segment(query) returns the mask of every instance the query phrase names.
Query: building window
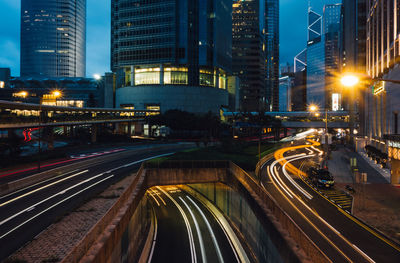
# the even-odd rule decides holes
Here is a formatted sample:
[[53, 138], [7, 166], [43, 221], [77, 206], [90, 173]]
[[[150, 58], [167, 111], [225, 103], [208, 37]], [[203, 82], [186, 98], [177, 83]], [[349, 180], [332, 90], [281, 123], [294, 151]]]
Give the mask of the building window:
[[135, 69], [135, 85], [157, 84], [160, 84], [160, 68], [158, 67], [156, 68], [139, 68]]
[[204, 69], [200, 69], [200, 73], [199, 80], [200, 85], [205, 86], [215, 87], [215, 75], [213, 70]]
[[158, 104], [146, 104], [146, 110], [152, 110], [157, 112], [148, 112], [147, 111], [146, 116], [153, 115], [158, 115], [160, 112], [160, 105]]
[[173, 67], [168, 67], [164, 69], [164, 84], [188, 84], [188, 72], [187, 74], [188, 69], [184, 67], [179, 68]]

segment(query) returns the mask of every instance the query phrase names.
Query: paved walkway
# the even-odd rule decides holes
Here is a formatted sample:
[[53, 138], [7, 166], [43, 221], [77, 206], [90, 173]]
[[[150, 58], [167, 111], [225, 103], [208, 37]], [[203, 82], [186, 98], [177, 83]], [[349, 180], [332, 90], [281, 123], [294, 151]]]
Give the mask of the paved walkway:
[[341, 183], [353, 183], [353, 176], [350, 169], [350, 158], [357, 158], [357, 166], [360, 173], [367, 173], [367, 183], [389, 183], [390, 174], [386, 171], [384, 171], [389, 169], [383, 169], [368, 158], [360, 154], [349, 149], [339, 145], [336, 151], [331, 152], [330, 159], [328, 162], [328, 168], [334, 177], [336, 182]]

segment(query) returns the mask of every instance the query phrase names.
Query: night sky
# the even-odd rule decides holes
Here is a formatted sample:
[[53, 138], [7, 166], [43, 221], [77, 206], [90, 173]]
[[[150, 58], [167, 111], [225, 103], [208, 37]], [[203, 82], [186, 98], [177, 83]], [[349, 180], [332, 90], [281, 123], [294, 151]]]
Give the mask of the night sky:
[[[95, 73], [103, 73], [110, 70], [110, 0], [87, 0], [87, 76], [91, 77]], [[299, 52], [305, 48], [307, 35], [307, 16], [308, 0], [280, 0], [280, 63], [284, 64], [288, 62], [293, 65], [293, 57]], [[0, 0], [0, 67], [10, 67], [13, 76], [19, 76], [19, 57], [20, 13], [20, 0]], [[337, 0], [312, 0], [311, 5], [315, 11], [322, 13], [322, 8], [324, 3], [341, 2]]]

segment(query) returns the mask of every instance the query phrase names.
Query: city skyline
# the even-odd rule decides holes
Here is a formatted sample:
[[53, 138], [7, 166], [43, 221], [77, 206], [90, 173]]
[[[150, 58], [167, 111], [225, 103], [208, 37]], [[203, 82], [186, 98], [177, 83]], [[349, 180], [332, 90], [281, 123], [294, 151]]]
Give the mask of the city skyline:
[[[97, 73], [101, 74], [110, 71], [110, 42], [111, 20], [111, 0], [87, 0], [87, 41], [86, 45], [87, 53], [87, 65], [86, 76], [91, 77]], [[296, 1], [294, 4], [292, 0], [280, 0], [280, 64], [293, 63], [293, 57], [299, 52], [306, 47], [307, 35], [306, 31], [308, 0]], [[19, 76], [20, 72], [20, 12], [21, 2], [13, 0], [0, 0], [0, 14], [3, 23], [0, 23], [0, 30], [2, 36], [0, 40], [0, 47], [3, 51], [0, 55], [0, 67], [10, 67], [12, 76]], [[323, 4], [341, 2], [337, 0], [324, 1], [322, 0], [313, 0], [310, 5], [316, 10], [322, 10]], [[299, 18], [294, 21], [293, 17]]]

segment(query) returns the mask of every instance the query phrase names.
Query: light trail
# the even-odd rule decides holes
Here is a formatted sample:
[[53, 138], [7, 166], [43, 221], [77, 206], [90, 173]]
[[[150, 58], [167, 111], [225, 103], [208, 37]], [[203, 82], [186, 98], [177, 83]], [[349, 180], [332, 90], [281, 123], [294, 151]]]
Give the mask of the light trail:
[[155, 187], [160, 190], [162, 192], [173, 202], [180, 212], [183, 218], [187, 229], [191, 254], [192, 263], [197, 263], [197, 259], [196, 252], [193, 235], [189, 221], [184, 211], [180, 205], [178, 204], [174, 198], [161, 188], [158, 186]]
[[192, 211], [188, 205], [180, 195], [179, 198], [183, 203], [186, 207], [191, 215], [195, 226], [199, 241], [202, 258], [202, 263], [206, 263], [207, 261], [207, 259], [205, 251], [204, 244], [201, 231], [198, 223], [195, 216]]
[[292, 184], [294, 186], [305, 196], [309, 199], [311, 200], [314, 197], [310, 194], [293, 180], [293, 179], [288, 173], [286, 169], [286, 165], [291, 162], [297, 160], [314, 157], [316, 155], [307, 155], [309, 156], [304, 156], [296, 158], [289, 159], [291, 160], [287, 162], [283, 165], [282, 170], [285, 176]]
[[36, 189], [29, 192], [21, 195], [10, 200], [0, 204], [0, 207], [2, 207], [6, 205], [22, 198], [39, 191], [54, 185], [61, 182], [72, 178], [87, 172], [90, 170], [85, 170], [80, 172], [64, 178]]
[[[277, 189], [292, 206], [317, 232], [319, 232], [322, 237], [326, 240], [341, 254], [350, 262], [352, 262], [350, 258], [341, 250], [336, 246], [333, 241], [332, 241], [313, 223], [311, 221], [305, 214], [298, 209], [298, 208], [287, 196], [283, 195], [283, 192], [278, 187], [276, 183], [272, 180], [272, 181], [274, 185]], [[354, 248], [352, 243], [338, 231], [327, 222], [312, 209], [298, 196], [294, 195], [295, 198], [306, 208], [318, 219], [331, 230], [347, 244], [351, 247]], [[287, 161], [283, 164], [284, 166], [294, 160], [293, 158], [296, 158], [301, 154], [284, 158], [274, 161], [275, 162]], [[361, 253], [356, 249], [359, 254], [369, 262], [373, 262], [370, 257], [360, 250], [363, 253]], [[278, 172], [275, 177], [279, 177]], [[312, 156], [307, 156], [303, 158], [311, 157]], [[272, 178], [271, 174], [269, 174], [270, 178]], [[286, 190], [283, 187], [282, 190]], [[286, 169], [281, 169], [284, 170]], [[289, 190], [291, 189], [286, 189]]]
[[223, 263], [224, 261], [217, 241], [213, 231], [209, 222], [203, 212], [193, 200], [187, 195], [186, 198], [189, 199], [196, 208], [201, 215], [206, 224], [207, 227], [212, 238], [217, 254], [218, 258], [220, 263]]
[[85, 188], [62, 200], [51, 206], [39, 213], [22, 223], [12, 229], [6, 233], [1, 236], [0, 235], [0, 239], [2, 239], [6, 236], [22, 226], [31, 221], [37, 217], [51, 209], [64, 202], [79, 194], [100, 183], [114, 176], [115, 175], [111, 175], [107, 177]]
[[97, 175], [80, 182], [74, 185], [55, 194], [35, 204], [28, 207], [29, 208], [24, 209], [8, 218], [0, 222], [0, 226], [12, 219], [16, 217], [25, 212], [31, 211], [32, 210], [39, 205], [59, 195], [64, 194], [68, 191], [78, 186], [88, 182], [99, 177], [104, 175], [104, 173], [102, 173]]

